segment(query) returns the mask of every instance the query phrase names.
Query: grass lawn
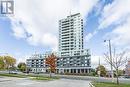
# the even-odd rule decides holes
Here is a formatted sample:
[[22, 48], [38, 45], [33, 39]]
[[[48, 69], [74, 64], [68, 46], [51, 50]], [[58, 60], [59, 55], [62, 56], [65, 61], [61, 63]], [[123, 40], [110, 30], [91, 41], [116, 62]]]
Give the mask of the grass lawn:
[[27, 75], [15, 74], [0, 74], [0, 76], [15, 77], [22, 78], [27, 78], [28, 77], [33, 80], [44, 80], [51, 81], [49, 80], [59, 79], [59, 77], [53, 77], [51, 78], [47, 76], [39, 75]]
[[130, 84], [121, 84], [117, 85], [116, 83], [112, 83], [100, 82], [101, 83], [97, 82], [93, 82], [93, 85], [96, 87], [130, 87]]
[[28, 77], [24, 75], [12, 74], [0, 74], [0, 76], [1, 76], [14, 77], [23, 78]]
[[53, 80], [53, 78], [45, 77], [31, 77], [32, 80], [47, 80], [48, 81]]

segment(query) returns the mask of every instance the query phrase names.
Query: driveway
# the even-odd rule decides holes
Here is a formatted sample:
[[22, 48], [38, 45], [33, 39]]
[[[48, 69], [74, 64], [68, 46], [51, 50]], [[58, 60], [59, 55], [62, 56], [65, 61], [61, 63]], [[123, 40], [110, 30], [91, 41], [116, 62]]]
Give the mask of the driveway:
[[7, 77], [3, 77], [5, 78], [0, 78], [0, 87], [89, 87], [89, 82], [91, 81], [80, 80], [76, 80], [66, 79], [62, 79], [50, 81], [38, 81], [30, 80], [27, 78], [21, 78]]

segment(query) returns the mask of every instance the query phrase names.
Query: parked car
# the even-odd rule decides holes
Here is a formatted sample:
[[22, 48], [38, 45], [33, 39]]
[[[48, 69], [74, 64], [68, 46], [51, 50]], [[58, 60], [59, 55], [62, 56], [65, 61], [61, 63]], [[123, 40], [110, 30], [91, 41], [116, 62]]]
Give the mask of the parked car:
[[125, 78], [130, 78], [130, 76], [125, 76]]
[[23, 71], [23, 73], [25, 73], [29, 74], [29, 71]]
[[9, 74], [18, 74], [17, 71], [9, 71]]
[[41, 74], [38, 72], [34, 72], [34, 74]]

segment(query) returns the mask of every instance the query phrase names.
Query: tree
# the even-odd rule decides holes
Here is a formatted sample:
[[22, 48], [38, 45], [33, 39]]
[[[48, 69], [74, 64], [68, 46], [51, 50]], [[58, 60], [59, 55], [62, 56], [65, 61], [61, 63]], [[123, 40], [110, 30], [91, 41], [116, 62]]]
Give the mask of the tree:
[[120, 76], [124, 74], [124, 71], [122, 70], [118, 70], [119, 74], [118, 72], [118, 76]]
[[10, 56], [2, 56], [4, 57], [5, 67], [5, 68], [9, 70], [9, 68], [14, 67], [16, 63], [16, 59]]
[[104, 66], [103, 65], [99, 65], [96, 69], [96, 71], [97, 75], [99, 70], [100, 72], [100, 76], [104, 77], [105, 75], [106, 77], [106, 72], [107, 72]]
[[126, 52], [124, 51], [120, 53], [116, 53], [115, 48], [114, 51], [112, 54], [112, 58], [111, 59], [108, 53], [103, 54], [105, 55], [106, 62], [111, 65], [112, 65], [112, 68], [113, 66], [116, 72], [117, 84], [119, 84], [119, 68], [124, 65], [127, 61], [127, 57], [125, 56]]
[[18, 67], [19, 70], [23, 72], [26, 71], [26, 64], [24, 62], [20, 62], [17, 67]]
[[5, 66], [4, 61], [4, 59], [1, 55], [0, 57], [0, 71], [2, 68], [3, 70]]
[[49, 67], [50, 76], [51, 78], [51, 73], [54, 72], [55, 72], [56, 68], [56, 56], [52, 53], [51, 55], [46, 58], [45, 64]]
[[96, 70], [95, 69], [91, 69], [91, 72], [88, 74], [91, 76], [96, 76]]

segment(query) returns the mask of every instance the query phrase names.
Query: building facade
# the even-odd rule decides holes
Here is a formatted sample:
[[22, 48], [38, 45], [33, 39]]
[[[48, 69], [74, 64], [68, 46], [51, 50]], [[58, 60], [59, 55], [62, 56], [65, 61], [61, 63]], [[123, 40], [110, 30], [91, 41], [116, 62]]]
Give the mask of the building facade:
[[[78, 51], [71, 51], [75, 54], [72, 55], [71, 53], [71, 56], [61, 56], [57, 58], [57, 73], [89, 73], [91, 68], [91, 62], [90, 61], [91, 57], [89, 53], [91, 52], [88, 50], [80, 50]], [[80, 53], [81, 51], [81, 55], [79, 55]]]
[[45, 62], [45, 60], [46, 56], [52, 53], [53, 53], [57, 56], [57, 61], [56, 66], [57, 64], [56, 73], [89, 73], [91, 68], [91, 59], [90, 50], [88, 49], [84, 49], [83, 32], [83, 18], [82, 18], [80, 13], [78, 13], [76, 14], [70, 15], [63, 19], [59, 20], [59, 51], [54, 53], [55, 52], [53, 52], [42, 54], [32, 55], [28, 60], [27, 58], [27, 63], [28, 67], [31, 67], [32, 72], [46, 72], [47, 68]]
[[126, 76], [130, 76], [130, 62], [129, 60], [126, 66], [125, 73]]
[[88, 49], [84, 49], [83, 36], [83, 19], [80, 13], [78, 13], [76, 14], [70, 15], [63, 19], [59, 20], [59, 55], [57, 61], [57, 72], [60, 73], [89, 73], [90, 71], [91, 65], [90, 58], [91, 60], [90, 50]]
[[71, 56], [68, 54], [72, 54], [70, 52], [74, 50], [79, 50], [83, 49], [83, 20], [80, 14], [81, 13], [78, 13], [73, 15], [67, 16], [67, 18], [59, 20], [59, 51], [61, 52], [61, 56]]
[[27, 67], [31, 69], [31, 72], [35, 73], [40, 72], [46, 72], [46, 68], [45, 59], [49, 54], [48, 53], [42, 54], [36, 54], [36, 53], [32, 55], [27, 59], [26, 64], [27, 62]]

